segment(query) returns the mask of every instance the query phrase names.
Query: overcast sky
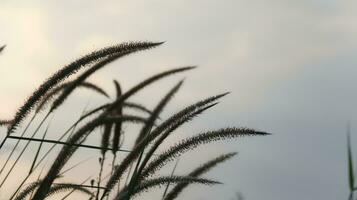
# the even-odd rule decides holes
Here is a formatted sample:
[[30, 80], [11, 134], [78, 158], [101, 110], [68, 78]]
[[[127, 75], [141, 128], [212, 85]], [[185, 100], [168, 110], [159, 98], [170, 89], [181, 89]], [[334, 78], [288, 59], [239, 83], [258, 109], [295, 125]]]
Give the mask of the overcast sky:
[[[194, 65], [200, 66], [193, 71], [150, 87], [150, 91], [142, 93], [135, 99], [151, 107], [177, 81], [185, 77], [185, 84], [164, 114], [166, 116], [188, 104], [205, 97], [227, 91], [233, 92], [223, 99], [219, 105], [183, 129], [186, 136], [196, 133], [200, 130], [214, 129], [229, 126], [244, 126], [272, 132], [272, 137], [246, 138], [200, 148], [198, 152], [182, 158], [178, 172], [186, 172], [199, 163], [226, 151], [240, 151], [238, 156], [213, 170], [206, 176], [221, 180], [225, 185], [209, 188], [203, 186], [190, 188], [182, 195], [180, 199], [232, 199], [239, 190], [247, 200], [347, 199], [348, 193], [346, 155], [346, 123], [351, 122], [353, 141], [357, 142], [357, 107], [356, 80], [357, 68], [357, 1], [317, 0], [227, 0], [223, 1], [199, 0], [194, 1], [182, 0], [161, 1], [157, 0], [133, 1], [120, 0], [94, 1], [62, 1], [54, 3], [47, 1], [4, 1], [0, 2], [0, 44], [8, 44], [0, 59], [0, 89], [1, 93], [0, 118], [11, 118], [27, 96], [49, 76], [62, 66], [95, 49], [127, 41], [165, 41], [165, 44], [155, 49], [130, 56], [118, 61], [101, 71], [90, 79], [114, 94], [113, 79], [118, 79], [125, 90], [142, 79], [158, 72], [179, 66]], [[104, 98], [96, 98], [88, 92], [82, 91], [76, 93], [63, 109], [66, 114], [58, 114], [52, 124], [61, 127], [72, 115], [74, 120], [89, 101], [93, 105], [103, 102]], [[157, 190], [153, 197], [163, 191]]]

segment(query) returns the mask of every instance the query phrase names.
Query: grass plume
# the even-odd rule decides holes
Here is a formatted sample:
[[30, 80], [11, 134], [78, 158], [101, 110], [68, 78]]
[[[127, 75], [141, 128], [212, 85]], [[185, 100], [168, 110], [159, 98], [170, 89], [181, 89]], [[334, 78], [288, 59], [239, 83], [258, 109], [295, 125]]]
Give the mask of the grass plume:
[[[198, 177], [205, 173], [217, 165], [231, 158], [237, 154], [238, 153], [227, 153], [229, 154], [224, 154], [209, 161], [203, 164], [188, 174], [188, 176], [193, 177]], [[191, 184], [188, 182], [183, 182], [185, 183], [180, 183], [175, 186], [168, 194], [164, 196], [164, 200], [172, 200], [176, 198], [183, 190], [185, 188]]]
[[[183, 176], [172, 176], [168, 177], [161, 177], [147, 180], [136, 186], [131, 195], [135, 196], [142, 192], [146, 191], [154, 187], [159, 187], [164, 185], [168, 183], [187, 183], [194, 184], [192, 183], [207, 185], [220, 184], [220, 182], [212, 180], [202, 178], [198, 178]], [[123, 200], [127, 198], [126, 196], [128, 195], [128, 191], [124, 190], [124, 191], [118, 194], [117, 195], [114, 199], [115, 200]]]
[[240, 128], [225, 128], [214, 131], [205, 132], [189, 138], [183, 140], [177, 144], [171, 147], [167, 150], [159, 155], [156, 159], [153, 160], [143, 172], [143, 176], [146, 177], [152, 174], [162, 167], [168, 162], [188, 151], [193, 149], [201, 145], [212, 142], [226, 139], [230, 139], [245, 136], [261, 136], [268, 135], [268, 133], [252, 130], [254, 129]]
[[109, 55], [122, 52], [123, 56], [137, 51], [152, 48], [163, 43], [139, 42], [132, 42], [130, 43], [124, 43], [99, 50], [93, 52], [79, 59], [64, 67], [58, 71], [45, 81], [25, 102], [19, 109], [15, 114], [13, 122], [8, 129], [8, 134], [12, 133], [38, 102], [41, 98], [45, 94], [59, 83], [64, 80], [68, 77], [75, 73], [83, 67], [90, 63]]

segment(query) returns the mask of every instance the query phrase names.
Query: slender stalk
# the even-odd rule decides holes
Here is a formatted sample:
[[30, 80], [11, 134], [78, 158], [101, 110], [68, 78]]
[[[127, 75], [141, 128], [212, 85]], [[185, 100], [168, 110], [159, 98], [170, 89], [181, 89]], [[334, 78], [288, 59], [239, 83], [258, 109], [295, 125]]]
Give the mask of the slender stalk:
[[[62, 200], [64, 200], [70, 196], [75, 190], [76, 189], [72, 189], [68, 194], [61, 199]], [[89, 177], [83, 181], [80, 185], [83, 187], [87, 186], [88, 185], [83, 185], [84, 183], [88, 181], [91, 177]]]
[[[37, 182], [41, 180], [40, 179], [44, 170], [46, 165], [43, 165], [43, 166], [37, 178]], [[30, 197], [31, 200], [34, 193], [34, 191], [32, 191]]]
[[128, 184], [128, 181], [130, 176], [131, 170], [132, 172], [133, 163], [132, 163], [129, 168], [128, 172], [125, 183], [125, 188]]
[[[74, 130], [79, 122], [85, 118], [86, 117], [100, 110], [102, 108], [100, 107], [96, 109], [95, 109], [91, 112], [86, 114], [79, 118], [76, 123], [75, 123], [61, 136], [59, 140], [60, 140], [68, 134], [71, 129]], [[45, 159], [49, 153], [53, 150], [56, 144], [54, 144], [44, 155], [37, 164], [38, 165], [35, 165], [32, 171], [36, 170], [39, 166]], [[17, 188], [16, 190], [11, 197], [10, 200], [12, 200], [23, 185], [27, 180], [30, 177], [31, 173], [29, 173], [20, 184]], [[13, 138], [14, 139], [18, 139], [19, 142], [21, 138]], [[89, 102], [88, 102], [86, 106], [88, 106]], [[30, 138], [28, 139], [32, 139], [34, 138]], [[35, 115], [37, 114], [36, 112]], [[11, 138], [13, 137], [9, 137]]]
[[[7, 158], [0, 171], [0, 175], [1, 175], [6, 166], [9, 161], [11, 157], [15, 151], [20, 142], [21, 141], [17, 141], [15, 145], [10, 153]], [[29, 122], [26, 126], [22, 133], [21, 132], [21, 137], [24, 136], [24, 135], [29, 127], [31, 123], [32, 123], [35, 118], [36, 114], [34, 114]], [[9, 135], [6, 135], [6, 136], [2, 142], [0, 146], [0, 150], [2, 146], [8, 138]]]
[[[89, 113], [85, 114], [83, 113], [81, 117], [69, 128], [66, 131], [57, 141], [61, 141], [71, 130], [73, 131], [69, 134], [71, 135], [75, 130], [80, 121], [81, 121], [86, 117], [100, 110], [103, 106], [99, 107], [100, 108], [95, 109]], [[37, 165], [34, 166], [34, 169], [36, 169], [43, 161], [49, 154], [54, 148], [57, 144], [55, 142], [46, 153], [42, 156]], [[88, 101], [88, 103], [87, 106], [89, 103]]]
[[[168, 189], [170, 185], [170, 182], [168, 182], [165, 188], [162, 198], [162, 200], [164, 200], [165, 197], [167, 193]], [[178, 158], [175, 164], [170, 176], [173, 177], [175, 171], [179, 162], [180, 158]]]
[[[29, 171], [29, 174], [31, 174], [33, 170], [35, 164], [41, 149], [42, 145], [43, 145], [43, 141], [41, 141], [37, 151], [34, 159], [31, 165], [31, 167]], [[45, 138], [48, 132], [49, 127], [50, 127], [51, 122], [53, 118], [52, 116], [52, 118], [48, 124], [42, 138], [42, 140], [45, 140]]]
[[[36, 115], [35, 113], [29, 122], [26, 126], [23, 132], [22, 131], [22, 135], [25, 134], [25, 133], [29, 127], [30, 125], [33, 121]], [[6, 136], [3, 141], [2, 141], [0, 145], [0, 150], [2, 148], [7, 139], [7, 134]]]
[[98, 200], [100, 192], [100, 188], [99, 190], [100, 187], [102, 175], [104, 163], [105, 161], [105, 154], [102, 154], [102, 157], [100, 161], [100, 168], [98, 178], [97, 188], [98, 186], [97, 190], [96, 197], [95, 195], [96, 200]]
[[[17, 196], [19, 194], [17, 194], [25, 183], [30, 176], [32, 174], [28, 174], [24, 180], [17, 186], [17, 188], [10, 198], [9, 200], [11, 200]], [[47, 159], [42, 168], [40, 172], [40, 175], [42, 175], [44, 169], [48, 161], [48, 159]], [[33, 193], [31, 194], [31, 198], [32, 200]]]
[[[21, 137], [15, 136], [9, 136], [10, 139], [24, 140], [28, 141], [41, 142], [57, 144], [64, 145], [74, 146], [78, 147], [89, 148], [93, 149], [102, 150], [102, 147], [90, 145], [79, 144], [75, 143], [74, 144], [72, 143], [63, 142], [55, 140], [51, 140], [45, 139], [46, 140], [34, 138]], [[121, 149], [116, 150], [122, 152], [127, 152], [127, 153], [131, 152], [131, 150]], [[111, 148], [106, 148], [106, 150], [114, 150]], [[34, 167], [35, 168], [37, 165]]]
[[75, 164], [67, 169], [64, 170], [58, 175], [61, 176], [67, 172], [80, 165], [86, 162], [92, 158], [93, 157], [89, 157], [89, 158], [83, 160]]
[[[1, 188], [7, 179], [18, 162], [27, 148], [31, 140], [28, 140], [28, 141], [15, 161], [6, 175], [0, 185], [0, 189]], [[46, 120], [50, 114], [51, 113], [48, 113], [41, 122], [38, 126], [34, 132], [31, 137], [32, 138], [36, 135], [39, 129], [43, 124]], [[8, 138], [12, 137], [14, 137], [9, 135]]]

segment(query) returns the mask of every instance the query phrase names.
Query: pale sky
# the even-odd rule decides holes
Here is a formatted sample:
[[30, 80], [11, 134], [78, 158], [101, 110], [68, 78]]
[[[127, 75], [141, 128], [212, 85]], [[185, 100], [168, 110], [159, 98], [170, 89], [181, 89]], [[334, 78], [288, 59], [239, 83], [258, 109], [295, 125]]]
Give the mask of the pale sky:
[[[151, 107], [177, 81], [185, 77], [185, 84], [163, 115], [166, 116], [184, 106], [205, 97], [227, 91], [233, 92], [221, 101], [219, 105], [182, 129], [187, 137], [201, 130], [213, 129], [229, 126], [244, 126], [272, 132], [272, 136], [261, 138], [247, 138], [210, 145], [184, 157], [180, 163], [178, 172], [184, 172], [214, 156], [226, 151], [238, 151], [239, 155], [206, 175], [226, 183], [215, 187], [195, 186], [184, 192], [180, 199], [232, 199], [239, 190], [247, 200], [306, 199], [347, 199], [348, 193], [346, 155], [346, 122], [351, 121], [353, 141], [357, 141], [357, 136], [354, 132], [357, 122], [357, 95], [355, 91], [357, 65], [357, 2], [348, 0], [309, 0], [229, 0], [223, 1], [199, 0], [195, 1], [181, 0], [162, 1], [157, 0], [133, 1], [118, 0], [96, 1], [4, 1], [0, 2], [0, 44], [8, 45], [0, 58], [0, 88], [1, 92], [0, 118], [11, 118], [27, 96], [48, 77], [62, 66], [95, 49], [127, 41], [165, 41], [164, 45], [152, 50], [125, 57], [104, 69], [90, 79], [114, 94], [113, 79], [118, 79], [125, 90], [142, 79], [158, 72], [179, 66], [198, 65], [198, 69], [161, 82], [150, 87], [150, 91], [140, 93], [136, 100]], [[52, 123], [55, 128], [70, 124], [69, 119], [75, 119], [88, 102], [92, 105], [104, 102], [103, 98], [96, 98], [89, 92], [79, 91], [65, 104], [62, 114], [56, 115]], [[158, 190], [145, 197], [157, 197], [162, 191]]]

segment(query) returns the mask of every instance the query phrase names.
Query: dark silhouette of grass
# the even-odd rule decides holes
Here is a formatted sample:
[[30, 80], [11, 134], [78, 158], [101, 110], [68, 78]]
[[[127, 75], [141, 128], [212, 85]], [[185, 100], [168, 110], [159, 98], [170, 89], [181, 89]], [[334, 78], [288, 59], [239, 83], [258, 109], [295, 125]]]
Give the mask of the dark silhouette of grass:
[[[229, 93], [224, 93], [201, 100], [186, 107], [166, 119], [160, 119], [160, 115], [170, 101], [182, 86], [183, 80], [178, 83], [162, 97], [155, 108], [151, 110], [145, 107], [145, 99], [141, 103], [127, 101], [128, 99], [152, 84], [164, 78], [191, 70], [195, 68], [191, 66], [172, 69], [152, 76], [140, 82], [126, 92], [122, 90], [118, 81], [114, 81], [116, 93], [115, 99], [86, 112], [56, 140], [45, 139], [51, 132], [49, 123], [41, 138], [35, 137], [50, 115], [53, 115], [74, 90], [80, 87], [90, 88], [98, 95], [110, 96], [99, 85], [87, 82], [88, 78], [107, 65], [124, 56], [135, 52], [155, 47], [163, 43], [141, 42], [130, 42], [108, 47], [91, 53], [71, 63], [58, 71], [47, 80], [29, 97], [11, 120], [1, 120], [0, 125], [7, 126], [8, 130], [5, 138], [0, 145], [0, 149], [7, 140], [18, 140], [6, 160], [1, 165], [1, 173], [6, 171], [6, 175], [0, 179], [1, 183], [0, 189], [4, 186], [15, 169], [30, 143], [39, 143], [29, 167], [29, 173], [20, 181], [10, 199], [29, 199], [42, 200], [58, 193], [67, 194], [61, 199], [66, 199], [74, 192], [80, 192], [87, 195], [89, 199], [99, 199], [128, 200], [144, 192], [156, 187], [165, 186], [163, 199], [170, 200], [177, 198], [184, 189], [192, 184], [215, 185], [221, 182], [200, 176], [215, 166], [233, 157], [235, 153], [223, 154], [203, 164], [187, 175], [175, 175], [176, 164], [169, 177], [156, 173], [170, 162], [176, 160], [178, 156], [193, 150], [198, 146], [221, 140], [227, 140], [244, 136], [260, 136], [269, 135], [269, 133], [246, 128], [235, 127], [223, 128], [212, 131], [208, 131], [180, 140], [174, 145], [161, 152], [156, 152], [176, 130], [212, 107], [218, 104], [217, 101]], [[92, 179], [90, 185], [85, 184], [93, 175], [79, 183], [68, 183], [61, 181], [61, 177], [66, 177], [65, 173], [75, 168], [81, 168], [85, 161], [81, 161], [71, 167], [67, 166], [69, 161], [76, 153], [79, 148], [91, 148], [100, 154], [97, 180]], [[126, 134], [123, 128], [123, 123], [142, 124], [133, 147], [126, 150], [120, 148]], [[33, 121], [46, 107], [52, 100], [52, 105], [29, 137], [26, 134]], [[52, 160], [47, 171], [41, 172], [34, 181], [29, 183], [30, 178], [46, 158]], [[96, 130], [101, 131], [100, 146], [89, 145], [85, 143], [87, 138]], [[9, 170], [7, 166], [15, 151], [19, 146], [20, 141], [26, 141], [26, 145], [22, 147], [20, 154], [16, 157]], [[14, 135], [24, 120], [34, 110], [33, 116], [19, 135]], [[106, 157], [107, 150], [112, 152], [114, 158], [109, 162], [112, 170], [105, 170], [104, 165], [108, 164]], [[136, 114], [126, 114], [124, 108], [129, 108], [140, 113], [144, 113], [148, 117], [142, 117]], [[70, 76], [76, 75], [82, 67], [86, 69], [71, 81], [63, 82]], [[54, 157], [50, 154], [57, 145], [61, 146], [61, 150]], [[40, 157], [44, 144], [51, 144], [50, 148]], [[125, 152], [121, 160], [116, 160], [117, 152]], [[0, 53], [4, 50], [5, 46], [1, 46]], [[175, 186], [170, 190], [168, 185]], [[124, 177], [128, 177], [124, 183]], [[66, 141], [62, 140], [67, 137]]]

